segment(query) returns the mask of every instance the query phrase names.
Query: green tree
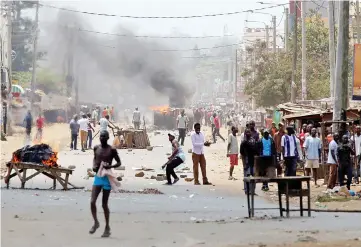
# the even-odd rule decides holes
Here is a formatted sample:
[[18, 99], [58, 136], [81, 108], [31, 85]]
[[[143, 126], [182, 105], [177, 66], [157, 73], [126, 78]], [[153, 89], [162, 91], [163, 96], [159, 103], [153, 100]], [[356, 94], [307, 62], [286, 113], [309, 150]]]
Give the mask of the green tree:
[[16, 56], [12, 64], [12, 69], [15, 71], [28, 71], [32, 64], [32, 49], [31, 45], [33, 42], [35, 32], [34, 27], [35, 28], [34, 21], [28, 17], [23, 17], [23, 11], [30, 9], [35, 7], [36, 1], [13, 1], [12, 16], [12, 50], [16, 52]]
[[[254, 96], [258, 105], [263, 106], [274, 106], [280, 103], [289, 101], [290, 97], [290, 92], [292, 69], [292, 59], [293, 43], [290, 41], [290, 50], [288, 53], [284, 51], [275, 54], [268, 52], [264, 49], [260, 49], [259, 42], [246, 48], [247, 55], [252, 58], [251, 66], [242, 72], [242, 76], [248, 78], [245, 88], [245, 93]], [[306, 21], [307, 61], [307, 89], [308, 99], [319, 99], [329, 97], [329, 49], [328, 30], [320, 15], [312, 13]], [[299, 22], [298, 35], [298, 50], [296, 78], [297, 95], [301, 95], [301, 44], [301, 27]]]

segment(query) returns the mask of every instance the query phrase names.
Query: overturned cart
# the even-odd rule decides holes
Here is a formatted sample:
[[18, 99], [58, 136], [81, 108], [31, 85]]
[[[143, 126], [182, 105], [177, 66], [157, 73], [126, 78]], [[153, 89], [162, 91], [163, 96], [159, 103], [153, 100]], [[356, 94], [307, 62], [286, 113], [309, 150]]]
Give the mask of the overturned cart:
[[116, 134], [113, 142], [113, 146], [118, 149], [134, 148], [135, 149], [144, 149], [151, 145], [150, 144], [149, 138], [147, 134], [146, 129], [138, 130], [132, 129], [128, 129], [122, 130], [124, 129], [119, 129]]
[[[11, 161], [7, 163], [8, 172], [5, 178], [5, 182], [9, 189], [10, 181], [13, 177], [18, 176], [21, 182], [21, 188], [25, 188], [26, 182], [40, 174], [42, 174], [49, 178], [53, 180], [53, 184], [51, 188], [56, 190], [56, 182], [60, 183], [64, 190], [73, 189], [81, 189], [84, 187], [77, 187], [69, 182], [69, 176], [72, 174], [73, 170], [71, 169], [60, 167], [57, 162], [57, 152], [54, 152], [49, 145], [43, 144], [31, 146], [26, 146], [18, 150], [13, 153]], [[32, 174], [27, 173], [32, 170], [36, 172]], [[64, 174], [64, 178], [61, 176]], [[13, 169], [15, 171], [12, 173]]]

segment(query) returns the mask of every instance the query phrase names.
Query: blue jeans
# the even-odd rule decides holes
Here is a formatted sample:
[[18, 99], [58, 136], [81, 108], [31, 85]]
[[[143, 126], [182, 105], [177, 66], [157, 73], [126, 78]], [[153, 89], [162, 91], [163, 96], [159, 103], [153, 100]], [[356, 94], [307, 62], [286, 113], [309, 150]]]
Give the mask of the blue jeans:
[[284, 157], [285, 169], [285, 176], [296, 176], [297, 161], [297, 157]]

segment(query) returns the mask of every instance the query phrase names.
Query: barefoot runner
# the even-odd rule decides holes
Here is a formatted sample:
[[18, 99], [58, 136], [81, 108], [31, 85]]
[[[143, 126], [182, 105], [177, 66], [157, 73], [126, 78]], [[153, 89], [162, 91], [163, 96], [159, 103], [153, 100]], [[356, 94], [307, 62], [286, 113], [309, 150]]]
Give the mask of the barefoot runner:
[[[94, 220], [94, 224], [88, 233], [93, 234], [100, 227], [97, 215], [96, 202], [99, 195], [103, 189], [102, 205], [104, 212], [105, 219], [106, 223], [104, 232], [102, 237], [109, 237], [111, 233], [109, 223], [109, 213], [108, 201], [111, 189], [111, 185], [107, 176], [99, 177], [95, 175], [92, 189], [91, 202], [91, 212]], [[121, 162], [116, 149], [111, 147], [107, 142], [109, 138], [109, 134], [108, 131], [102, 130], [100, 133], [100, 142], [101, 144], [94, 147], [93, 171], [97, 173], [101, 164], [103, 164], [104, 169], [109, 169], [119, 167], [121, 164]], [[111, 165], [113, 160], [117, 161], [115, 165]]]

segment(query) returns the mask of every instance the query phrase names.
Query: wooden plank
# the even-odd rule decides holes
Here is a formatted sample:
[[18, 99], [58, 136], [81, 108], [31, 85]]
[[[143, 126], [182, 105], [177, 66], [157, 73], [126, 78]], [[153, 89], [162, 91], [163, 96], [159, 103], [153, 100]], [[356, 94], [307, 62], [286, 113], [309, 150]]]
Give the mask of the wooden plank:
[[25, 188], [25, 184], [27, 180], [26, 179], [26, 173], [27, 169], [24, 169], [23, 172], [23, 176], [21, 184], [21, 187], [22, 189]]
[[37, 172], [33, 174], [26, 178], [26, 182], [27, 181], [38, 175], [43, 172], [43, 169], [39, 169], [38, 171], [37, 169]]
[[65, 183], [61, 180], [63, 179], [60, 179], [58, 175], [55, 173], [57, 172], [51, 171], [52, 174], [56, 179], [63, 187], [65, 189], [66, 188]]
[[63, 189], [67, 190], [68, 188], [68, 186], [69, 174], [66, 174], [65, 181], [65, 188]]
[[13, 167], [16, 172], [16, 173], [18, 176], [21, 182], [22, 180], [22, 178], [18, 169], [16, 165], [13, 166]]

